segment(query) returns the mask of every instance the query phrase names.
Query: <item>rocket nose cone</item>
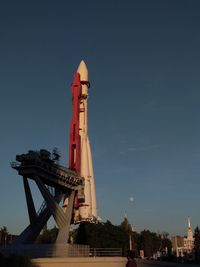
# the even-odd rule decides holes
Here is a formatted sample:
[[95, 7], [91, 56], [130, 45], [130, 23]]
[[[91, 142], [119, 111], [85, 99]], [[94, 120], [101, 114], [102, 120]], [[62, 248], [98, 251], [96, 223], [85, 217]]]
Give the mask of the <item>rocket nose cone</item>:
[[88, 81], [88, 70], [86, 65], [84, 61], [82, 60], [79, 65], [77, 71], [80, 75], [81, 82], [82, 81]]

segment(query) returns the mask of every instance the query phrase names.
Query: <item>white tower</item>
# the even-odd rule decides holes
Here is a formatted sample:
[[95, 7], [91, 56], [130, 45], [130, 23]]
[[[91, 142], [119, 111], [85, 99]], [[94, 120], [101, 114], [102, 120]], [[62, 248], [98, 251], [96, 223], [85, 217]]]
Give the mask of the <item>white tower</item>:
[[190, 217], [188, 217], [188, 225], [187, 238], [189, 240], [193, 240], [193, 233], [190, 220]]

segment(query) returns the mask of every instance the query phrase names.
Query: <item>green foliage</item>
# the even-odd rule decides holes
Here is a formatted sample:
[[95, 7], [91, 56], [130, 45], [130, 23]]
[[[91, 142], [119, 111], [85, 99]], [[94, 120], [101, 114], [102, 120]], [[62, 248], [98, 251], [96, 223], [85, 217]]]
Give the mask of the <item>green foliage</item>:
[[5, 241], [7, 237], [9, 234], [6, 226], [4, 226], [0, 228], [0, 245], [5, 245]]
[[6, 226], [4, 226], [0, 228], [0, 232], [3, 233], [8, 234], [8, 231]]
[[74, 234], [74, 242], [78, 244], [84, 244], [88, 245], [93, 248], [122, 248], [123, 254], [124, 256], [129, 248], [129, 236], [131, 235], [132, 244], [133, 248], [136, 252], [136, 254], [139, 254], [139, 250], [143, 249], [146, 257], [151, 257], [155, 252], [165, 250], [166, 246], [169, 252], [172, 245], [167, 233], [161, 235], [148, 231], [150, 230], [145, 230], [140, 233], [133, 232], [131, 226], [128, 221], [126, 217], [123, 222], [118, 226], [113, 225], [109, 220], [104, 223], [93, 224], [87, 223], [81, 223], [79, 227]]
[[88, 223], [82, 223], [76, 231], [74, 239], [75, 239], [75, 243], [80, 244], [84, 244], [88, 245], [93, 248], [122, 248], [125, 252], [128, 248], [128, 235], [124, 228], [120, 226], [114, 226], [110, 221], [106, 221], [105, 223], [92, 224]]
[[126, 216], [120, 226], [124, 231], [128, 233], [132, 231], [132, 228], [128, 221], [127, 217]]
[[151, 257], [159, 248], [158, 240], [157, 239], [155, 234], [150, 232], [149, 230], [145, 230], [141, 232], [139, 240], [139, 246], [141, 250], [144, 250], [145, 257]]
[[161, 251], [165, 251], [166, 247], [169, 254], [171, 254], [172, 250], [172, 243], [170, 239], [169, 238], [169, 234], [165, 232], [163, 233], [161, 234], [163, 235], [159, 235], [161, 245], [160, 243], [160, 249]]
[[171, 241], [168, 237], [168, 233], [164, 233], [161, 235], [159, 235], [153, 232], [148, 231], [150, 230], [145, 230], [140, 233], [140, 234], [138, 242], [138, 245], [140, 249], [144, 250], [145, 256], [146, 257], [150, 257], [155, 253], [158, 251], [162, 252], [163, 250], [164, 252], [167, 247], [168, 252], [171, 252], [172, 245]]
[[194, 235], [194, 247], [195, 257], [195, 261], [198, 263], [200, 263], [200, 230], [198, 226], [195, 228]]
[[[75, 231], [74, 235], [75, 243], [83, 245], [88, 245], [89, 242], [88, 241], [87, 233], [89, 226], [87, 224], [89, 223], [82, 223], [78, 226], [80, 227]], [[91, 231], [93, 230], [92, 228]], [[95, 238], [95, 235], [94, 236]]]
[[44, 228], [42, 232], [38, 237], [36, 240], [36, 243], [41, 244], [50, 244], [55, 243], [57, 237], [58, 231], [58, 227], [57, 229], [55, 225], [54, 228], [50, 229], [47, 229], [47, 227]]

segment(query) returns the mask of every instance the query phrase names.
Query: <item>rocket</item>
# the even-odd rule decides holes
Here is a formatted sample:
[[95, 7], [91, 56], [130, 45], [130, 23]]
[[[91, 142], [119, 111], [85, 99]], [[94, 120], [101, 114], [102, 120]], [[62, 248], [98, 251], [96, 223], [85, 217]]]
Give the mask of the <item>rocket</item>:
[[70, 134], [69, 157], [69, 168], [72, 170], [77, 172], [80, 176], [84, 178], [84, 188], [83, 197], [79, 198], [78, 194], [76, 194], [74, 208], [74, 217], [73, 219], [74, 223], [79, 223], [85, 221], [96, 223], [98, 220], [96, 204], [96, 198], [94, 176], [92, 157], [89, 139], [88, 134], [88, 90], [90, 86], [88, 75], [88, 70], [86, 65], [83, 59], [80, 63], [76, 72], [74, 75], [74, 79], [72, 83], [72, 117], [70, 125]]

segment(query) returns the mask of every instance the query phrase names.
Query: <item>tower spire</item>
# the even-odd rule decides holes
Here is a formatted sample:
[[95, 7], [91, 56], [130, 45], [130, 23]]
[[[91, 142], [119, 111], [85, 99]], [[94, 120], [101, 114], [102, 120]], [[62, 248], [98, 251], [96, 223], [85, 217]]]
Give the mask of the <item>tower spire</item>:
[[189, 218], [188, 216], [188, 228], [191, 228], [190, 216]]

